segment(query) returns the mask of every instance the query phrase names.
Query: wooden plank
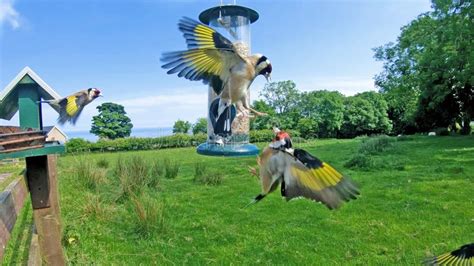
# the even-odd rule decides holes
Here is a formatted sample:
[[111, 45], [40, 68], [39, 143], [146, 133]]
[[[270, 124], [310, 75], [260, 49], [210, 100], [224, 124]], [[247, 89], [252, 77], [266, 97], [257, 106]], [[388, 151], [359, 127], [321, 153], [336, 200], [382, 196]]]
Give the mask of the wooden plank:
[[0, 194], [0, 258], [3, 257], [4, 252], [7, 245], [7, 243], [10, 238], [12, 230], [17, 218], [17, 214], [14, 207], [13, 198], [10, 192], [4, 192]]
[[[38, 189], [39, 187], [48, 188], [48, 207], [42, 207], [38, 208], [33, 205], [33, 213], [35, 225], [37, 231], [41, 257], [41, 261], [48, 265], [65, 265], [64, 257], [61, 242], [61, 228], [57, 180], [56, 171], [56, 155], [45, 155], [35, 159], [27, 158], [27, 175], [29, 180], [31, 176], [30, 173], [38, 174], [40, 178], [47, 181], [38, 180], [34, 182], [27, 181], [33, 186], [30, 186], [30, 192]], [[33, 192], [32, 194], [32, 203], [33, 201]]]
[[40, 156], [50, 154], [60, 154], [65, 152], [65, 146], [61, 144], [53, 143], [45, 143], [44, 147], [40, 148], [30, 149], [14, 152], [4, 153], [0, 153], [0, 160], [5, 159], [16, 158], [20, 158], [36, 156]]
[[37, 136], [24, 138], [14, 139], [0, 142], [0, 146], [15, 144], [26, 142], [28, 142], [38, 140], [45, 140], [46, 138], [46, 136], [42, 135], [41, 136]]
[[19, 214], [25, 203], [26, 197], [28, 193], [28, 192], [25, 179], [21, 176], [20, 178], [12, 182], [6, 189], [6, 190], [10, 190], [13, 196], [15, 210], [17, 214]]
[[4, 191], [0, 193], [0, 259], [2, 258], [9, 239], [12, 231], [17, 220], [17, 218], [24, 204], [27, 192], [25, 183], [22, 178], [20, 178], [13, 181]]
[[30, 146], [26, 147], [22, 147], [16, 148], [5, 150], [0, 151], [0, 153], [4, 153], [5, 154], [17, 152], [25, 150], [41, 148], [43, 147], [43, 144], [39, 144], [39, 145]]
[[26, 264], [29, 266], [41, 266], [41, 259], [39, 246], [38, 239], [38, 235], [35, 233], [33, 233], [29, 249], [28, 263]]
[[[44, 135], [48, 132], [36, 130], [26, 130], [24, 131], [17, 131], [9, 133], [0, 134], [0, 139], [5, 138], [11, 137], [15, 138], [16, 137], [26, 135], [35, 135], [40, 134]], [[17, 130], [21, 130], [20, 128]], [[4, 130], [3, 128], [2, 130]]]

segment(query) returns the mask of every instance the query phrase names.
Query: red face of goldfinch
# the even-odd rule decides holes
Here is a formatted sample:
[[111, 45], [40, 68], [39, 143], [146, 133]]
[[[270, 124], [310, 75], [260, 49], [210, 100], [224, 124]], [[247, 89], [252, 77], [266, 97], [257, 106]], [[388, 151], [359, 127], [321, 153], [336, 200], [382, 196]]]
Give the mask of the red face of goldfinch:
[[283, 131], [278, 131], [280, 132], [277, 132], [275, 137], [269, 145], [272, 148], [276, 149], [285, 148], [287, 149], [292, 148], [292, 144], [290, 136], [287, 132]]
[[102, 96], [101, 91], [99, 89], [95, 88], [89, 88], [88, 91], [89, 89], [89, 93], [93, 99], [97, 98]]

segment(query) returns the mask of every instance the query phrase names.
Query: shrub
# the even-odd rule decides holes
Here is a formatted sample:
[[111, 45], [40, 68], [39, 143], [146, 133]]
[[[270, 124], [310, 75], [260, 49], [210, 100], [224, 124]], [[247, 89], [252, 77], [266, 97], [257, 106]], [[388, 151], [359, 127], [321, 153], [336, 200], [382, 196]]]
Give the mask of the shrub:
[[89, 151], [91, 146], [93, 143], [81, 138], [73, 138], [71, 139], [65, 143], [65, 145], [67, 152], [71, 153], [80, 152]]
[[206, 185], [218, 185], [222, 183], [223, 176], [220, 172], [216, 171], [208, 171], [207, 165], [204, 163], [196, 163], [195, 166], [194, 178], [194, 182]]
[[196, 162], [194, 166], [194, 179], [195, 179], [204, 175], [207, 171], [207, 165], [205, 163], [201, 162]]
[[199, 176], [195, 176], [194, 181], [201, 184], [206, 185], [219, 185], [221, 184], [223, 179], [223, 175], [221, 172], [215, 171], [211, 171]]
[[352, 156], [352, 158], [347, 161], [344, 165], [345, 167], [353, 169], [359, 168], [360, 169], [366, 169], [373, 168], [376, 166], [375, 162], [371, 156], [382, 152], [392, 147], [394, 139], [389, 137], [385, 135], [380, 135], [373, 137], [363, 137], [357, 153]]
[[180, 166], [179, 162], [173, 161], [169, 160], [171, 159], [166, 158], [163, 162], [164, 167], [165, 171], [165, 178], [169, 179], [173, 179], [177, 177], [179, 170]]
[[116, 164], [115, 173], [119, 180], [119, 199], [129, 198], [130, 197], [139, 194], [147, 185], [148, 177], [148, 166], [144, 160], [137, 156], [135, 156], [126, 160], [120, 157], [118, 159]]
[[272, 130], [253, 130], [249, 132], [249, 134], [250, 142], [254, 143], [261, 142], [271, 142], [275, 135]]
[[98, 160], [96, 164], [97, 164], [98, 167], [104, 168], [108, 168], [109, 164], [109, 161], [104, 158], [102, 158]]
[[137, 197], [132, 197], [131, 200], [133, 212], [133, 220], [137, 233], [143, 236], [149, 236], [153, 235], [156, 231], [163, 231], [165, 228], [165, 203], [162, 201], [158, 201], [144, 194]]
[[[196, 146], [206, 141], [207, 139], [207, 134], [201, 133], [193, 135], [179, 133], [170, 136], [166, 136], [155, 138], [138, 138], [134, 137], [124, 138], [120, 138], [112, 140], [102, 139], [94, 143], [81, 139], [73, 139], [66, 144], [67, 150], [69, 153], [90, 151], [93, 152], [111, 152], [120, 151], [143, 150], [170, 148], [187, 147]], [[272, 130], [254, 130], [249, 133], [251, 142], [269, 142], [274, 138], [274, 134]], [[287, 132], [289, 132], [293, 139], [300, 137], [300, 133], [296, 130], [292, 130]]]
[[[275, 133], [271, 130], [252, 130], [249, 132], [250, 142], [254, 143], [261, 142], [271, 142], [275, 136]], [[295, 140], [295, 138], [301, 142], [302, 138], [300, 136], [300, 132], [296, 130], [288, 130], [289, 135], [291, 136], [292, 140]]]
[[352, 169], [369, 169], [375, 166], [375, 164], [373, 160], [369, 155], [359, 153], [354, 155], [351, 159], [344, 164], [345, 167]]
[[107, 210], [105, 205], [98, 195], [91, 194], [87, 194], [86, 197], [85, 205], [83, 207], [82, 211], [83, 215], [89, 217], [91, 216], [96, 218], [99, 219], [107, 218]]
[[149, 174], [148, 186], [151, 188], [155, 188], [158, 187], [160, 178], [163, 177], [164, 173], [163, 162], [161, 161], [156, 160], [152, 162], [151, 167]]
[[76, 179], [83, 184], [86, 188], [95, 190], [99, 186], [106, 181], [106, 170], [94, 167], [90, 161], [83, 158], [80, 158], [77, 162], [75, 168]]
[[367, 138], [363, 140], [359, 148], [359, 149], [358, 153], [369, 154], [374, 154], [382, 152], [386, 150], [392, 146], [393, 139], [385, 135], [379, 135], [381, 136]]

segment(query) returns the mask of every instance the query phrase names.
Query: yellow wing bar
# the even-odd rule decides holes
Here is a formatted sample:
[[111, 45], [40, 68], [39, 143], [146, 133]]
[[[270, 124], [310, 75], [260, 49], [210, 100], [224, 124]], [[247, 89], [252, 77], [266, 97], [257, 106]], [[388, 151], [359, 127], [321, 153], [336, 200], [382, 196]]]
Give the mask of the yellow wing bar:
[[76, 96], [70, 96], [66, 98], [68, 99], [67, 100], [66, 111], [69, 116], [73, 116], [78, 111], [78, 107], [76, 101]]

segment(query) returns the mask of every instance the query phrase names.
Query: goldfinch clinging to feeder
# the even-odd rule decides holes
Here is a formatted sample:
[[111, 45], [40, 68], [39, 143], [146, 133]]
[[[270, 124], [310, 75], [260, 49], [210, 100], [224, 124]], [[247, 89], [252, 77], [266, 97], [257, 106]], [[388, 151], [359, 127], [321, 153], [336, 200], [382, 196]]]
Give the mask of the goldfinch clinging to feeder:
[[[258, 164], [260, 169], [258, 174], [261, 180], [262, 193], [255, 197], [251, 204], [259, 201], [272, 192], [280, 185], [281, 189], [281, 195], [288, 200], [299, 197], [303, 197], [309, 199], [322, 203], [330, 209], [335, 209], [341, 206], [342, 203], [354, 199], [359, 195], [359, 191], [357, 187], [348, 177], [344, 176], [328, 164], [313, 156], [304, 150], [300, 149], [293, 149], [290, 140], [282, 145], [281, 138], [277, 136], [274, 140], [262, 153], [257, 159]], [[256, 170], [250, 168], [250, 172], [255, 175], [257, 174]]]
[[47, 100], [41, 102], [46, 102], [50, 104], [57, 110], [59, 110], [59, 114], [58, 123], [63, 124], [68, 121], [73, 124], [75, 124], [81, 113], [84, 107], [98, 97], [102, 96], [101, 91], [96, 88], [88, 88], [90, 89], [82, 90], [64, 98], [57, 100]]
[[467, 244], [462, 246], [458, 249], [448, 253], [426, 260], [424, 264], [431, 265], [474, 265], [474, 243], [470, 243], [472, 244]]
[[221, 102], [219, 108], [219, 115], [231, 104], [236, 104], [238, 110], [245, 115], [249, 115], [252, 112], [258, 115], [265, 115], [251, 108], [247, 98], [248, 90], [251, 84], [258, 75], [262, 75], [269, 81], [272, 70], [272, 66], [269, 60], [261, 54], [247, 55], [239, 48], [240, 43], [233, 43], [213, 29], [190, 18], [183, 17], [178, 24], [180, 32], [182, 32], [189, 50], [166, 53], [164, 53], [161, 59], [165, 64], [161, 67], [168, 69], [168, 74], [173, 74], [177, 73], [179, 77], [183, 77], [190, 80], [201, 80], [205, 83], [211, 83], [216, 93], [220, 96]]

